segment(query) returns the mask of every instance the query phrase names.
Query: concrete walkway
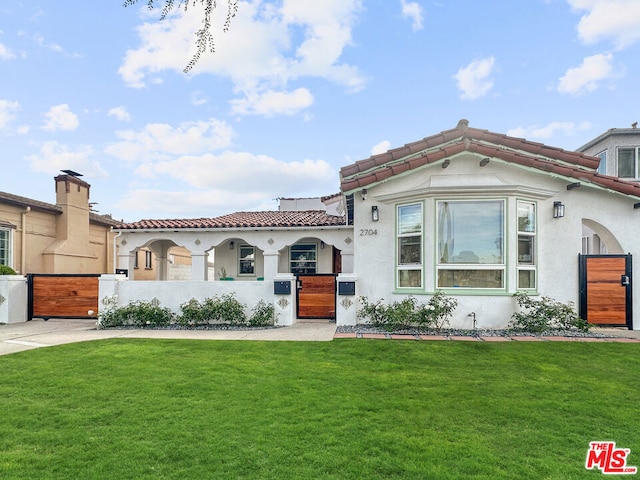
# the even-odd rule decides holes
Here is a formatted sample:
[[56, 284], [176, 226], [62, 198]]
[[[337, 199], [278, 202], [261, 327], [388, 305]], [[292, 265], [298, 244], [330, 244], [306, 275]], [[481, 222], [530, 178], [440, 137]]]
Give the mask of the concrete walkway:
[[113, 329], [97, 330], [95, 320], [55, 319], [45, 320], [35, 319], [30, 322], [0, 325], [0, 355], [8, 354], [35, 348], [78, 342], [114, 338], [148, 338], [171, 339], [228, 340], [303, 341], [329, 341], [333, 339], [336, 327], [335, 323], [321, 320], [317, 321], [306, 320], [289, 327], [255, 330], [175, 330]]
[[[357, 334], [347, 334], [335, 333], [336, 325], [332, 322], [321, 320], [316, 321], [310, 320], [301, 321], [292, 326], [272, 329], [252, 330], [149, 330], [140, 329], [122, 330], [117, 329], [97, 330], [94, 320], [52, 319], [48, 321], [35, 319], [24, 323], [0, 325], [0, 355], [13, 353], [31, 349], [77, 342], [114, 338], [148, 338], [171, 339], [292, 341], [330, 341], [335, 338], [356, 338]], [[640, 342], [640, 330], [633, 331], [615, 328], [594, 328], [592, 331], [612, 337], [603, 339], [593, 338], [543, 337], [444, 337], [425, 335], [416, 336], [410, 335], [365, 334], [357, 336], [363, 338], [426, 340], [477, 341], [599, 341]]]

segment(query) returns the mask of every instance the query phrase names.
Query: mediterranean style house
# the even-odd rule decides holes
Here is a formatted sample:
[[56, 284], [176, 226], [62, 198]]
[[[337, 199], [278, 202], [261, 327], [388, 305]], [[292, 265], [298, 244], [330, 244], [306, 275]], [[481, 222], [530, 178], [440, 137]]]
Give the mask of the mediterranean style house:
[[20, 274], [38, 273], [43, 274], [59, 274], [108, 273], [113, 272], [114, 260], [114, 234], [111, 228], [119, 224], [108, 215], [99, 215], [92, 211], [89, 201], [90, 185], [80, 178], [79, 174], [68, 170], [66, 173], [55, 177], [55, 186], [56, 204], [50, 204], [0, 191], [0, 265], [7, 265]]
[[[343, 325], [358, 323], [359, 299], [395, 301], [410, 295], [426, 302], [438, 290], [455, 297], [459, 303], [450, 324], [459, 328], [498, 328], [506, 326], [517, 307], [514, 294], [520, 291], [574, 303], [589, 322], [640, 328], [633, 312], [640, 312], [640, 295], [631, 273], [640, 248], [636, 215], [640, 215], [640, 185], [630, 179], [599, 172], [601, 158], [470, 127], [464, 119], [454, 128], [341, 168], [339, 194], [321, 199], [284, 199], [279, 211], [237, 213], [209, 219], [145, 220], [118, 226], [118, 268], [130, 276], [114, 275], [101, 281], [100, 297], [117, 297], [119, 302], [154, 298], [174, 310], [189, 299], [233, 292], [248, 303], [262, 298], [277, 305], [280, 325], [306, 318], [330, 318]], [[149, 249], [157, 260], [156, 282], [135, 282], [136, 251]], [[185, 282], [171, 281], [168, 273], [176, 247], [190, 253], [190, 279]], [[597, 236], [600, 245], [597, 252], [584, 250], [585, 230]]]

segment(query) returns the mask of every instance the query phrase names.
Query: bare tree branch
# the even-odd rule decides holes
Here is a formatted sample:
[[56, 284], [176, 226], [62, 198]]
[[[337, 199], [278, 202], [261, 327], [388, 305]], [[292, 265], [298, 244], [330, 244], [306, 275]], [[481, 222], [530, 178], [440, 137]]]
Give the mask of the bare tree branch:
[[[208, 48], [211, 53], [215, 53], [215, 46], [214, 37], [211, 31], [211, 19], [214, 11], [217, 7], [217, 0], [179, 0], [177, 4], [175, 0], [147, 0], [147, 5], [150, 10], [154, 8], [158, 3], [165, 2], [160, 16], [160, 20], [164, 20], [174, 9], [183, 7], [186, 12], [190, 4], [195, 5], [200, 2], [205, 8], [202, 28], [196, 31], [196, 52], [183, 71], [187, 73], [194, 67], [202, 55]], [[234, 18], [238, 9], [238, 0], [227, 0], [227, 9], [226, 18], [223, 27], [223, 31], [227, 32], [230, 27], [232, 18]], [[123, 6], [126, 7], [139, 3], [140, 0], [125, 0]]]

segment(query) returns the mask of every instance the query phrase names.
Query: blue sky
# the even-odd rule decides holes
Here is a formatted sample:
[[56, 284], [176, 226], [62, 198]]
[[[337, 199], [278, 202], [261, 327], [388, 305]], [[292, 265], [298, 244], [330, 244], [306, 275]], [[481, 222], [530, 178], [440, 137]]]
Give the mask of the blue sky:
[[227, 2], [220, 1], [215, 16], [216, 53], [204, 55], [189, 75], [183, 72], [195, 49], [194, 31], [200, 26], [201, 11], [195, 6], [159, 22], [160, 8], [149, 12], [145, 4], [124, 8], [121, 0], [78, 2], [54, 0], [3, 0], [0, 6], [0, 190], [54, 204], [53, 178], [62, 168], [81, 172], [92, 186], [91, 197], [97, 211], [121, 219], [209, 217], [239, 211], [276, 209], [278, 197], [309, 197], [339, 192], [339, 168], [355, 161], [454, 127], [460, 118], [467, 118], [472, 126], [573, 150], [610, 128], [623, 128], [640, 119], [640, 0], [328, 0], [242, 1], [228, 33], [221, 32]]

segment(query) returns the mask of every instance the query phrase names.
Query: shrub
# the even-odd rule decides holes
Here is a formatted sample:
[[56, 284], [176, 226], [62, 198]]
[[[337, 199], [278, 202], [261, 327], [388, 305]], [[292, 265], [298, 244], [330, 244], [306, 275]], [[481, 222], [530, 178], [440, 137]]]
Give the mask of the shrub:
[[151, 302], [139, 301], [134, 301], [125, 306], [120, 307], [116, 307], [114, 302], [104, 302], [105, 308], [100, 311], [99, 316], [98, 324], [100, 328], [116, 327], [121, 326], [149, 327], [168, 326], [176, 319], [174, 315], [167, 307], [160, 307], [159, 302], [156, 300]]
[[413, 327], [441, 329], [448, 324], [451, 316], [457, 305], [457, 300], [447, 296], [442, 292], [438, 291], [431, 298], [427, 304], [418, 303], [414, 296], [409, 296], [399, 301], [394, 302], [388, 305], [384, 304], [382, 299], [370, 304], [365, 296], [360, 298], [362, 306], [358, 312], [358, 318], [369, 321], [372, 325], [382, 328], [388, 331], [393, 331]]
[[245, 305], [238, 301], [233, 294], [225, 294], [220, 297], [207, 298], [202, 302], [192, 299], [180, 306], [182, 312], [177, 322], [184, 326], [196, 326], [214, 324], [242, 325], [247, 323], [247, 318], [245, 312]]
[[534, 333], [538, 333], [550, 330], [571, 330], [588, 331], [590, 326], [586, 321], [579, 317], [575, 310], [573, 301], [566, 304], [564, 304], [549, 297], [544, 296], [537, 300], [532, 299], [530, 296], [523, 292], [519, 292], [514, 295], [519, 306], [523, 311], [512, 314], [512, 320], [509, 324], [510, 328]]
[[17, 273], [10, 267], [6, 265], [0, 265], [0, 275], [16, 275]]
[[252, 310], [252, 314], [250, 317], [248, 322], [250, 326], [274, 326], [276, 319], [276, 314], [274, 306], [272, 303], [268, 303], [261, 299], [254, 307]]

